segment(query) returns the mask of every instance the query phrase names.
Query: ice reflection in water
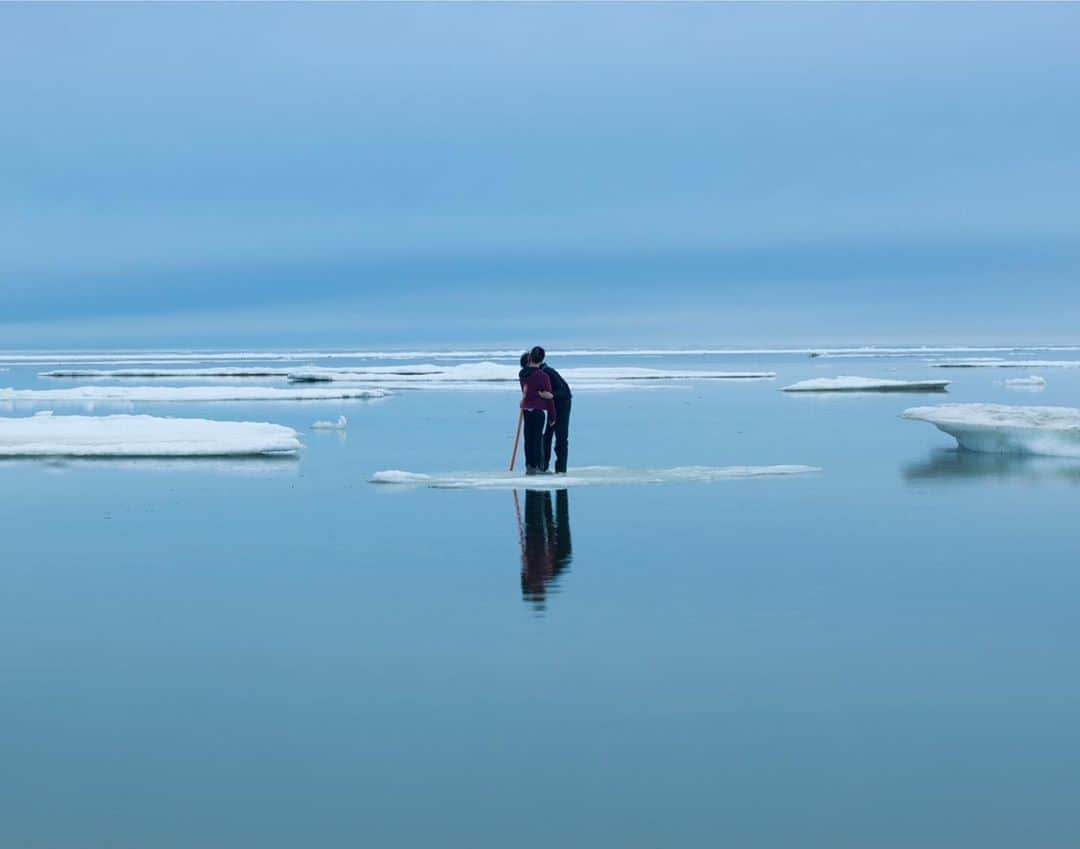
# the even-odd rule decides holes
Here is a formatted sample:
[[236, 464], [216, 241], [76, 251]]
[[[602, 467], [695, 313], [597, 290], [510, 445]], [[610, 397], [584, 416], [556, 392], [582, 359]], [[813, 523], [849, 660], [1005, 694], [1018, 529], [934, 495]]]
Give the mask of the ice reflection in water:
[[569, 568], [572, 558], [572, 548], [567, 489], [556, 490], [554, 510], [551, 490], [525, 490], [524, 523], [517, 490], [513, 494], [518, 523], [521, 552], [521, 577], [523, 598], [538, 612], [545, 611], [547, 594], [557, 592], [560, 578]]
[[1011, 479], [1032, 481], [1061, 480], [1080, 482], [1080, 459], [985, 453], [970, 451], [959, 448], [935, 451], [927, 460], [909, 464], [903, 468], [903, 476], [909, 482], [996, 479]]

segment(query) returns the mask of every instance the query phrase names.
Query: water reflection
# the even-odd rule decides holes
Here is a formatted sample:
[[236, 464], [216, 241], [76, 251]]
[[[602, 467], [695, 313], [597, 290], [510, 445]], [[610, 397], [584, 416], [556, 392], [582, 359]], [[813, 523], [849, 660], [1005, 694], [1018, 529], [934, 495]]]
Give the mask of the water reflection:
[[52, 472], [62, 472], [83, 469], [116, 469], [159, 473], [192, 472], [211, 474], [229, 474], [249, 476], [282, 475], [296, 475], [299, 470], [299, 459], [296, 455], [206, 456], [182, 457], [160, 456], [129, 457], [87, 456], [58, 456], [35, 457], [0, 457], [0, 468], [22, 466], [37, 466]]
[[544, 611], [548, 594], [557, 592], [560, 576], [567, 571], [572, 559], [572, 550], [567, 489], [555, 491], [555, 503], [553, 508], [552, 491], [526, 490], [524, 500], [524, 521], [517, 490], [513, 493], [518, 522], [521, 551], [521, 578], [523, 598], [538, 611]]
[[1080, 482], [1080, 459], [983, 453], [957, 449], [944, 449], [934, 452], [927, 460], [907, 465], [903, 470], [904, 479], [913, 482], [937, 482], [968, 479], [1010, 479], [1031, 481], [1054, 480], [1065, 480]]

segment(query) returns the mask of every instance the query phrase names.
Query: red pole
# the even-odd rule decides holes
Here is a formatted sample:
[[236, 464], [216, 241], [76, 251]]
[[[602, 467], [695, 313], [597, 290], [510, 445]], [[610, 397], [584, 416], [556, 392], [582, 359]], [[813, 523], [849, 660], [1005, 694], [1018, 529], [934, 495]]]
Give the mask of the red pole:
[[514, 440], [512, 453], [509, 465], [509, 471], [513, 472], [515, 463], [523, 421], [523, 410], [519, 410], [519, 416], [517, 422], [517, 427]]

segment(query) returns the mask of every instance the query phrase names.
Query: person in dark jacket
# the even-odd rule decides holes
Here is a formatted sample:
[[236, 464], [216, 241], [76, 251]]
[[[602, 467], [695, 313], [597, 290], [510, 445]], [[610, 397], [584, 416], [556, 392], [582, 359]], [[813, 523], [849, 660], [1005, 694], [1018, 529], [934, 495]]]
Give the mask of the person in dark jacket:
[[528, 355], [547, 375], [550, 381], [556, 410], [554, 420], [549, 420], [543, 439], [541, 470], [547, 471], [550, 465], [553, 442], [555, 453], [555, 474], [565, 474], [567, 470], [568, 452], [568, 432], [572, 398], [570, 387], [560, 374], [545, 362], [546, 352], [541, 346], [535, 346]]
[[549, 425], [554, 422], [556, 412], [550, 379], [531, 357], [519, 373], [519, 380], [523, 395], [519, 406], [523, 412], [524, 447], [527, 475], [547, 473], [541, 470], [543, 446], [543, 436], [545, 428], [545, 414]]

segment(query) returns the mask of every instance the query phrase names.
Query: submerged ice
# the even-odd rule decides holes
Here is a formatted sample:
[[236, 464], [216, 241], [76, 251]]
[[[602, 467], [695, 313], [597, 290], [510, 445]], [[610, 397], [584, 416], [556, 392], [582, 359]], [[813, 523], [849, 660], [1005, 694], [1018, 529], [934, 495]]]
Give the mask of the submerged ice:
[[948, 404], [909, 408], [901, 414], [903, 418], [931, 423], [944, 432], [954, 437], [962, 448], [978, 452], [1080, 457], [1080, 408], [1037, 406], [1016, 406], [992, 404]]
[[340, 415], [336, 421], [320, 420], [315, 422], [310, 426], [314, 429], [327, 430], [344, 430], [347, 426], [347, 420], [344, 415]]
[[703, 483], [732, 479], [803, 475], [820, 471], [818, 467], [803, 465], [770, 465], [766, 466], [730, 466], [726, 467], [688, 466], [659, 469], [640, 469], [606, 466], [589, 466], [577, 468], [564, 475], [547, 475], [527, 476], [505, 472], [472, 472], [424, 474], [398, 470], [377, 471], [369, 481], [376, 484], [388, 484], [450, 489], [560, 489], [570, 487], [609, 485]]
[[157, 417], [147, 415], [61, 416], [46, 413], [28, 417], [0, 417], [0, 457], [56, 456], [117, 457], [175, 457], [226, 456], [295, 453], [301, 446], [295, 431], [287, 427], [269, 423]]

